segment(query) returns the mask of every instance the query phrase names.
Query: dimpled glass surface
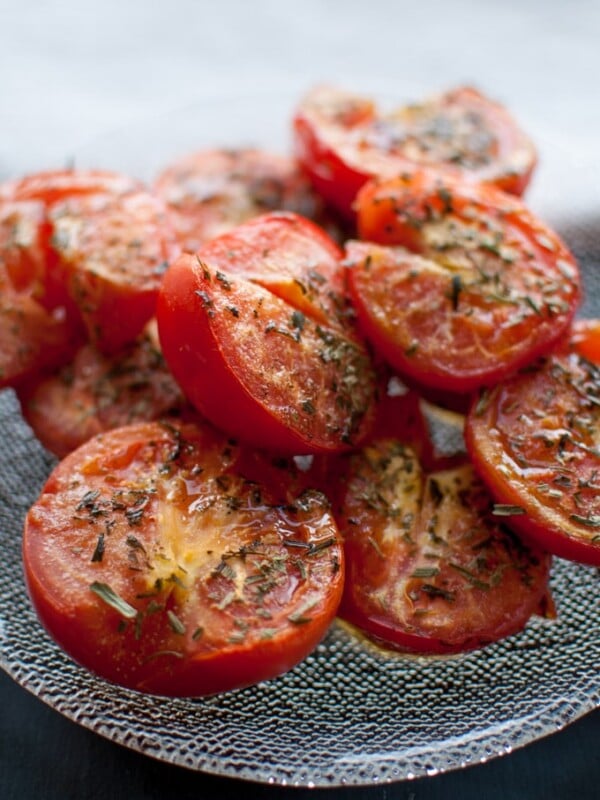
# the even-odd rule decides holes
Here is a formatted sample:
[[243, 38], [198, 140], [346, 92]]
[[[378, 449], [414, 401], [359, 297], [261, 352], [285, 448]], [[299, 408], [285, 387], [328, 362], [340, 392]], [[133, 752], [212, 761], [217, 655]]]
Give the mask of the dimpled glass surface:
[[[391, 656], [377, 650], [337, 623], [311, 657], [282, 677], [248, 689], [198, 700], [156, 698], [109, 685], [76, 665], [51, 641], [39, 624], [29, 602], [21, 572], [20, 541], [24, 514], [36, 497], [53, 463], [23, 422], [12, 390], [0, 394], [0, 664], [15, 680], [59, 712], [103, 736], [156, 758], [196, 770], [278, 784], [317, 786], [387, 782], [453, 769], [499, 756], [558, 729], [600, 704], [600, 627], [598, 570], [555, 560], [551, 582], [558, 609], [557, 621], [533, 620], [523, 633], [480, 651], [457, 657], [440, 659]], [[600, 227], [590, 218], [560, 212], [550, 189], [536, 193], [581, 262], [587, 287], [584, 315], [600, 314]], [[105, 146], [97, 165], [124, 169], [139, 140], [120, 135]], [[183, 135], [164, 149], [162, 138], [152, 152], [156, 162], [192, 145]], [[254, 106], [248, 108], [247, 123], [252, 126]], [[253, 132], [243, 144], [261, 140]]]

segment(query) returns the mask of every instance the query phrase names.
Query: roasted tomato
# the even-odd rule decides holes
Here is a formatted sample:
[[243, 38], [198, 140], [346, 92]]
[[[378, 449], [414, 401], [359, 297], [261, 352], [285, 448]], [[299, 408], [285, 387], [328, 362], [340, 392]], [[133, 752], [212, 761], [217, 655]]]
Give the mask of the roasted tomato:
[[[283, 497], [275, 486], [246, 478], [243, 450], [211, 428], [190, 423], [173, 425], [149, 424], [124, 427], [91, 440], [69, 456], [55, 469], [26, 520], [23, 549], [25, 572], [32, 601], [45, 628], [74, 659], [108, 680], [139, 690], [167, 695], [194, 696], [232, 689], [273, 677], [292, 667], [316, 646], [335, 615], [342, 589], [343, 565], [341, 543], [325, 497], [317, 491]], [[255, 472], [257, 455], [251, 455], [251, 473]]]
[[44, 256], [42, 284], [38, 299], [50, 312], [62, 307], [71, 319], [82, 319], [91, 341], [104, 352], [113, 353], [136, 337], [153, 314], [160, 280], [169, 260], [178, 252], [164, 205], [159, 199], [146, 192], [135, 179], [111, 172], [69, 170], [34, 174], [0, 186], [0, 197], [42, 205], [44, 219], [40, 226]]
[[332, 225], [326, 215], [323, 202], [291, 159], [254, 149], [225, 150], [221, 149], [196, 152], [182, 158], [165, 169], [159, 176], [154, 185], [155, 190], [165, 201], [171, 213], [179, 243], [183, 250], [194, 253], [205, 242], [252, 218], [269, 211], [280, 210], [292, 211], [325, 225]]
[[[364, 330], [382, 354], [400, 373], [427, 387], [458, 394], [468, 393], [482, 385], [492, 385], [549, 350], [566, 335], [580, 296], [580, 278], [574, 259], [560, 238], [539, 220], [519, 200], [491, 187], [475, 186], [425, 173], [415, 173], [386, 182], [366, 186], [357, 198], [360, 235], [372, 243], [350, 243], [347, 247], [349, 290]], [[383, 247], [378, 245], [403, 245], [399, 247]]]
[[536, 149], [505, 109], [473, 88], [463, 87], [452, 90], [418, 104], [411, 104], [389, 114], [381, 114], [372, 100], [328, 87], [317, 87], [305, 98], [296, 114], [294, 122], [296, 154], [319, 193], [345, 216], [352, 217], [352, 205], [357, 192], [368, 179], [397, 176], [423, 167], [471, 181], [491, 183], [511, 193], [520, 194], [525, 190], [536, 162]]
[[63, 457], [96, 434], [124, 425], [157, 419], [170, 414], [178, 413], [185, 405], [182, 393], [167, 367], [159, 346], [155, 320], [146, 327], [142, 335], [115, 355], [109, 357], [102, 354], [90, 343], [83, 345], [76, 353], [73, 361], [54, 374], [30, 381], [18, 387], [17, 392], [24, 416], [43, 445], [58, 457]]
[[[328, 270], [337, 267], [327, 246], [303, 223], [289, 227], [290, 217], [279, 218], [277, 226], [269, 216], [260, 235], [261, 219], [244, 226], [253, 233], [248, 239], [237, 231], [209, 244], [195, 256], [184, 254], [167, 270], [159, 297], [157, 312], [161, 342], [168, 364], [189, 400], [213, 423], [241, 440], [279, 452], [295, 454], [346, 450], [365, 437], [372, 422], [375, 394], [375, 378], [368, 352], [330, 296]], [[329, 320], [324, 320], [324, 302], [333, 308]], [[223, 269], [223, 260], [232, 265], [233, 272]], [[248, 278], [235, 274], [245, 268]], [[264, 269], [259, 271], [261, 255], [265, 260]], [[305, 277], [313, 269], [313, 283]]]
[[123, 195], [94, 194], [71, 197], [52, 206], [49, 213], [52, 230], [51, 245], [58, 258], [57, 270], [65, 287], [79, 309], [91, 341], [102, 351], [111, 354], [136, 338], [155, 311], [156, 298], [163, 273], [176, 252], [164, 205], [156, 198], [144, 191], [136, 191]]
[[350, 457], [348, 472], [343, 479], [340, 508], [335, 513], [345, 542], [346, 580], [339, 616], [360, 628], [369, 637], [390, 648], [418, 653], [450, 653], [474, 649], [519, 631], [535, 611], [545, 612], [548, 598], [547, 581], [551, 559], [542, 550], [526, 545], [504, 525], [505, 520], [495, 515], [491, 498], [469, 464], [434, 473], [424, 473], [413, 449], [395, 439], [380, 439]]
[[467, 445], [477, 470], [510, 519], [510, 525], [557, 556], [600, 566], [600, 367], [567, 347], [540, 361], [537, 367], [530, 367], [502, 385], [482, 393], [471, 409], [466, 426]]

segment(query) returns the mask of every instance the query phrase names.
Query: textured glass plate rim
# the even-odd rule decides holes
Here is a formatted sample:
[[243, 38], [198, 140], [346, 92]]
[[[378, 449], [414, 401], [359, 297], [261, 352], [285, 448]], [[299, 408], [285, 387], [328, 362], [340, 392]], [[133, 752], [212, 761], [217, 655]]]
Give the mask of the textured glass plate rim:
[[[200, 747], [190, 750], [181, 722], [193, 719], [201, 739], [202, 726], [227, 714], [221, 699], [247, 697], [266, 692], [273, 686], [296, 692], [295, 676], [304, 670], [304, 664], [279, 679], [235, 693], [198, 700], [168, 700], [140, 694], [104, 682], [71, 662], [40, 628], [28, 601], [23, 579], [13, 582], [13, 596], [23, 603], [23, 613], [16, 622], [5, 618], [0, 608], [0, 665], [14, 680], [64, 716], [117, 743], [154, 758], [202, 772], [272, 784], [306, 786], [370, 785], [432, 775], [486, 761], [559, 730], [600, 705], [600, 679], [571, 684], [568, 695], [556, 695], [532, 712], [491, 725], [484, 723], [465, 733], [412, 746], [391, 747], [384, 752], [365, 752], [330, 760], [321, 750], [319, 764], [314, 759], [315, 754], [298, 739], [291, 759], [285, 763], [258, 763], [252, 747], [244, 753], [221, 752], [215, 741], [200, 740]], [[215, 97], [173, 113], [186, 121], [176, 133], [161, 131], [157, 140], [161, 146], [153, 150], [154, 163], [149, 170], [151, 174], [170, 158], [198, 146], [255, 144], [272, 147], [281, 145], [281, 130], [264, 137], [264, 121], [243, 133], [219, 130], [190, 139], [194, 125], [209, 112], [219, 116], [223, 109], [242, 104], [253, 111], [252, 121], [273, 105], [289, 110], [295, 98], [266, 92], [250, 97]], [[487, 652], [511, 650], [513, 644], [521, 641], [526, 648], [529, 635], [544, 637], [547, 624], [536, 619], [524, 634], [475, 654], [448, 660], [397, 659], [366, 648], [343, 626], [336, 623], [315, 654], [305, 662], [310, 676], [311, 661], [338, 650], [365, 654], [393, 673], [399, 664], [416, 665], [427, 672], [448, 672], [456, 664], [485, 660]], [[119, 157], [130, 163], [132, 154], [139, 154], [135, 129], [121, 129], [75, 151], [77, 165], [110, 167], [127, 170], [127, 164], [114, 157], [122, 144], [126, 144]], [[37, 648], [34, 656], [11, 644], [10, 630], [14, 623], [35, 634]], [[557, 561], [557, 572], [579, 582], [577, 575], [589, 576], [589, 569]], [[14, 557], [15, 543], [0, 537], [0, 558]], [[339, 735], [348, 735], [344, 706], [333, 726]], [[132, 171], [149, 178], [148, 165], [143, 158]], [[61, 697], [61, 688], [71, 681], [73, 690]], [[174, 117], [166, 115], [147, 122], [153, 125]], [[133, 709], [135, 723], [132, 728], [130, 716], [124, 709]], [[279, 114], [283, 130], [287, 114]], [[594, 652], [589, 652], [589, 664], [594, 664]], [[394, 94], [412, 96], [396, 88]], [[146, 126], [134, 126], [140, 135]], [[152, 724], [140, 724], [140, 715]], [[354, 701], [361, 704], [360, 691]], [[103, 152], [104, 160], [95, 157]]]

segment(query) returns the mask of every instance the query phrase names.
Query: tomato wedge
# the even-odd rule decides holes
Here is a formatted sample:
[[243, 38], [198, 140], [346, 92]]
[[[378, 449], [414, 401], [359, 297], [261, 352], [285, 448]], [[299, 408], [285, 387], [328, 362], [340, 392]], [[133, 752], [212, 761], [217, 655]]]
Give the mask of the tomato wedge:
[[184, 156], [166, 168], [157, 178], [153, 188], [166, 203], [170, 211], [180, 246], [185, 251], [193, 253], [205, 242], [228, 231], [252, 218], [269, 211], [282, 210], [292, 211], [326, 225], [331, 224], [326, 215], [323, 202], [293, 160], [253, 148], [204, 150]]
[[30, 381], [18, 387], [17, 392], [23, 415], [42, 444], [60, 459], [96, 434], [124, 425], [157, 419], [180, 411], [184, 405], [183, 395], [167, 367], [159, 346], [155, 320], [152, 321], [140, 337], [113, 356], [105, 356], [89, 343], [82, 345], [71, 362], [52, 375]]
[[372, 243], [350, 243], [347, 247], [349, 290], [364, 331], [381, 353], [399, 372], [422, 385], [456, 394], [468, 393], [482, 385], [492, 385], [549, 350], [566, 335], [580, 296], [580, 279], [575, 260], [559, 237], [539, 220], [519, 200], [491, 187], [475, 186], [425, 173], [415, 173], [389, 181], [365, 186], [357, 200], [360, 235]]
[[340, 512], [335, 514], [343, 536], [346, 561], [346, 582], [339, 616], [360, 628], [367, 636], [389, 648], [418, 653], [455, 653], [480, 647], [521, 630], [533, 612], [545, 612], [548, 601], [547, 582], [551, 558], [536, 546], [527, 546], [503, 524], [504, 520], [493, 515], [491, 497], [468, 464], [443, 471], [424, 473], [413, 449], [396, 439], [380, 439], [350, 457], [348, 472], [344, 477]]
[[336, 613], [343, 584], [343, 556], [339, 536], [325, 497], [316, 491], [288, 497], [269, 484], [254, 481], [258, 457], [252, 453], [250, 479], [244, 471], [245, 451], [206, 425], [149, 423], [119, 429], [93, 439], [71, 454], [55, 469], [26, 519], [23, 550], [27, 586], [39, 617], [52, 636], [77, 661], [110, 681], [143, 691], [176, 696], [195, 696], [228, 690], [276, 676], [307, 656], [323, 636]]
[[510, 515], [510, 524], [526, 536], [560, 557], [600, 566], [600, 366], [566, 347], [520, 373], [504, 384], [481, 394], [469, 413], [465, 430], [467, 445], [475, 466], [492, 493]]
[[322, 85], [312, 90], [300, 105], [294, 120], [295, 146], [297, 156], [319, 193], [346, 217], [353, 217], [352, 207], [356, 193], [369, 178], [391, 177], [412, 171], [417, 168], [427, 168], [466, 180], [493, 184], [506, 191], [520, 195], [526, 188], [536, 163], [536, 153], [533, 144], [503, 107], [472, 87], [459, 87], [419, 103], [408, 105], [388, 114], [381, 113], [371, 99]]
[[291, 214], [271, 214], [240, 226], [236, 230], [206, 244], [195, 257], [185, 253], [166, 271], [156, 310], [161, 342], [169, 366], [191, 403], [215, 425], [244, 441], [285, 454], [345, 451], [366, 436], [372, 423], [376, 386], [374, 371], [367, 351], [348, 318], [341, 263], [337, 260], [338, 248], [308, 221]]

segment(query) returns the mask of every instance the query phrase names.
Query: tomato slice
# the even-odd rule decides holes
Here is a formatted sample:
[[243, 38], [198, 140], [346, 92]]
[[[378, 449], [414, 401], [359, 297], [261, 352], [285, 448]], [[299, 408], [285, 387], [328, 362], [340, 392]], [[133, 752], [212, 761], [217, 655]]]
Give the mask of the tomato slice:
[[215, 268], [231, 274], [237, 274], [261, 286], [313, 319], [327, 325], [339, 325], [348, 330], [351, 314], [345, 281], [345, 272], [342, 262], [342, 251], [333, 240], [309, 220], [289, 212], [275, 212], [258, 217], [207, 243], [198, 252], [198, 257]]
[[96, 434], [124, 425], [157, 419], [180, 411], [184, 405], [183, 395], [167, 367], [159, 346], [155, 320], [152, 321], [138, 339], [113, 356], [105, 356], [89, 343], [81, 346], [72, 362], [53, 374], [27, 382], [17, 389], [23, 415], [42, 444], [58, 457], [62, 458]]
[[389, 648], [418, 653], [453, 653], [480, 647], [521, 630], [533, 613], [545, 609], [550, 557], [537, 547], [524, 545], [493, 513], [491, 497], [468, 464], [443, 471], [424, 472], [413, 449], [396, 439], [380, 439], [350, 457], [337, 519], [343, 536], [346, 561], [346, 582], [339, 616], [360, 628], [366, 635]]
[[70, 455], [55, 469], [26, 520], [23, 549], [27, 585], [39, 617], [52, 636], [78, 662], [109, 680], [137, 690], [177, 696], [195, 696], [228, 690], [276, 676], [306, 656], [323, 637], [336, 612], [343, 584], [343, 556], [339, 535], [323, 494], [308, 491], [298, 496], [282, 496], [275, 487], [245, 477], [243, 450], [206, 425], [149, 423], [119, 429], [93, 439]]
[[226, 273], [188, 254], [184, 254], [171, 265], [164, 278], [157, 306], [157, 316], [162, 347], [169, 366], [188, 398], [202, 414], [223, 430], [249, 443], [283, 453], [296, 454], [347, 450], [366, 435], [371, 424], [375, 392], [375, 378], [367, 351], [361, 343], [337, 328], [321, 325], [280, 298], [243, 278]]
[[513, 527], [557, 556], [600, 566], [600, 367], [567, 347], [552, 354], [500, 386], [484, 392], [474, 404], [468, 416], [465, 433], [468, 448], [477, 469], [498, 501], [512, 514], [510, 521]]
[[252, 148], [203, 150], [180, 158], [161, 173], [154, 184], [155, 191], [166, 203], [171, 213], [180, 246], [185, 251], [194, 253], [205, 242], [228, 231], [252, 218], [269, 211], [282, 210], [292, 211], [328, 226], [332, 225], [325, 212], [323, 201], [314, 191], [310, 183], [291, 159]]
[[350, 292], [365, 334], [400, 373], [425, 386], [457, 394], [469, 393], [481, 385], [492, 385], [549, 350], [566, 335], [580, 296], [580, 279], [575, 260], [559, 237], [532, 214], [519, 200], [491, 187], [475, 186], [423, 173], [365, 186], [357, 198], [360, 236], [378, 244], [350, 243], [347, 247]]
[[352, 204], [358, 191], [369, 178], [391, 177], [412, 171], [416, 168], [427, 168], [466, 180], [493, 184], [506, 191], [519, 195], [525, 190], [536, 163], [536, 152], [531, 140], [523, 133], [505, 108], [471, 87], [459, 87], [419, 103], [408, 105], [388, 114], [379, 111], [372, 100], [322, 85], [309, 93], [300, 106], [294, 120], [295, 145], [297, 157], [321, 195], [347, 217], [353, 217]]
[[58, 268], [69, 295], [77, 304], [91, 340], [100, 350], [109, 354], [135, 339], [154, 314], [156, 299], [162, 276], [175, 252], [165, 208], [161, 201], [144, 191], [135, 191], [122, 195], [94, 194], [71, 197], [52, 206], [49, 214], [53, 232], [51, 244], [58, 257]]

